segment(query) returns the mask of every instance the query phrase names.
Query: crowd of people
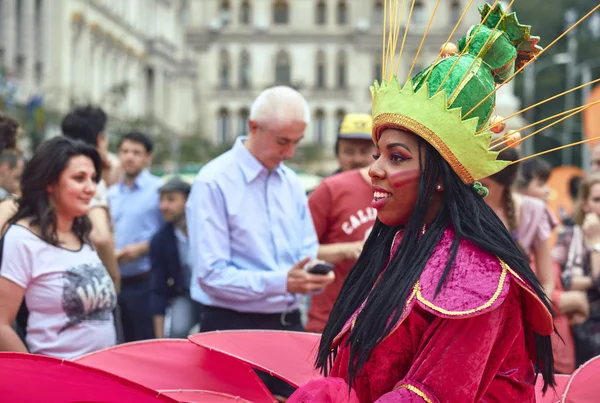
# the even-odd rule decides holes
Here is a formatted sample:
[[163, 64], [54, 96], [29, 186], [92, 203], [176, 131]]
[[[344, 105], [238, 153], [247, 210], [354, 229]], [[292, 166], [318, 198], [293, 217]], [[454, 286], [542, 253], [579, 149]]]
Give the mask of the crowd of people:
[[[363, 113], [347, 114], [339, 127], [335, 149], [340, 168], [327, 177], [307, 197], [296, 175], [282, 163], [293, 155], [309, 121], [307, 103], [299, 93], [287, 87], [274, 87], [263, 92], [255, 101], [249, 118], [249, 138], [239, 137], [232, 149], [205, 166], [192, 185], [176, 177], [166, 182], [150, 173], [153, 148], [151, 139], [138, 131], [125, 134], [118, 143], [120, 180], [109, 180], [116, 167], [109, 163], [105, 113], [99, 108], [77, 107], [62, 120], [63, 135], [44, 142], [27, 163], [13, 140], [7, 140], [0, 156], [0, 218], [3, 224], [2, 261], [0, 268], [0, 347], [6, 351], [25, 351], [70, 359], [121, 342], [167, 337], [184, 338], [194, 329], [205, 331], [235, 329], [279, 329], [322, 333], [351, 268], [355, 265], [378, 217], [373, 203], [374, 154], [378, 151], [372, 140], [372, 116]], [[555, 370], [560, 373], [572, 373], [576, 367], [600, 353], [600, 293], [600, 178], [592, 166], [587, 177], [573, 179], [580, 181], [573, 215], [559, 222], [546, 206], [551, 166], [538, 158], [509, 166], [480, 182], [490, 191], [485, 199], [529, 261], [556, 310], [554, 346]], [[20, 125], [5, 114], [0, 123], [3, 138], [16, 138]], [[268, 385], [282, 396], [289, 396], [293, 389], [263, 374]], [[322, 261], [335, 265], [328, 275], [311, 274], [307, 268]], [[500, 154], [499, 160], [517, 161], [519, 150], [511, 148]], [[302, 295], [309, 296], [308, 321], [302, 323]], [[555, 245], [550, 244], [553, 230], [560, 234]]]
[[[27, 162], [17, 148], [18, 122], [5, 114], [0, 119], [0, 132], [5, 142], [0, 157], [2, 260], [0, 268], [0, 349], [49, 355], [69, 359], [119, 343], [162, 337], [186, 337], [195, 326], [204, 331], [220, 329], [273, 328], [304, 330], [301, 321], [302, 295], [321, 291], [334, 280], [333, 272], [327, 275], [309, 274], [304, 268], [318, 256], [319, 247], [304, 189], [294, 172], [280, 163], [293, 155], [310, 119], [306, 102], [297, 91], [282, 86], [266, 90], [254, 103], [249, 123], [250, 137], [238, 139], [232, 150], [208, 164], [192, 186], [176, 177], [166, 182], [150, 173], [153, 148], [152, 139], [140, 132], [127, 133], [118, 140], [118, 166], [111, 162], [108, 151], [107, 116], [101, 109], [88, 106], [76, 108], [61, 121], [62, 135], [44, 142]], [[367, 114], [359, 118], [360, 131], [339, 136], [339, 154], [345, 170], [372, 157]], [[361, 252], [358, 243], [351, 252], [343, 251], [343, 258], [355, 258]], [[116, 169], [121, 174], [114, 180]]]

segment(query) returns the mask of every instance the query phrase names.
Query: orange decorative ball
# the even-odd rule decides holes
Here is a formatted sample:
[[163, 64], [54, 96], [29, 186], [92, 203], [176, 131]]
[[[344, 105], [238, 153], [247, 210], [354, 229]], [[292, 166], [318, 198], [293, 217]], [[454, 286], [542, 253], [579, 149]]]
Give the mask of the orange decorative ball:
[[450, 57], [459, 53], [458, 48], [454, 43], [446, 43], [441, 49], [441, 57], [444, 58]]
[[522, 137], [519, 131], [510, 131], [507, 133], [506, 144], [507, 146], [513, 148], [518, 146], [521, 142]]
[[498, 134], [504, 131], [506, 127], [506, 123], [501, 116], [497, 116], [493, 117], [490, 123], [490, 129], [493, 133]]

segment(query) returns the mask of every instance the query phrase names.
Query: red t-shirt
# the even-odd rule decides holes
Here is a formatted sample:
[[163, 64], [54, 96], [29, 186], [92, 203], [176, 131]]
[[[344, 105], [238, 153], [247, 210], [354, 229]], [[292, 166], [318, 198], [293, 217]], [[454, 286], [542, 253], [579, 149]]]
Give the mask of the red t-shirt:
[[[328, 244], [360, 241], [366, 239], [375, 221], [377, 213], [371, 206], [373, 195], [372, 187], [365, 179], [359, 170], [352, 170], [334, 175], [325, 179], [311, 194], [308, 201], [314, 224], [320, 244]], [[312, 295], [306, 330], [312, 332], [322, 332], [327, 321], [331, 310], [347, 275], [356, 260], [347, 259], [339, 262], [335, 265], [335, 281], [321, 293]]]

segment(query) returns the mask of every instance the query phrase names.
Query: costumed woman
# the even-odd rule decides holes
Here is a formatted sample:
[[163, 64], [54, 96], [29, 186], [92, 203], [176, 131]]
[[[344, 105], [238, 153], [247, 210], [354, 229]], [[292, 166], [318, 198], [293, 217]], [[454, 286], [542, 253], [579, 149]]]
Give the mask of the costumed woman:
[[502, 5], [480, 7], [482, 23], [473, 27], [459, 42], [458, 51], [468, 48], [463, 54], [439, 59], [402, 86], [396, 77], [387, 77], [373, 87], [373, 138], [379, 150], [370, 171], [374, 193], [373, 206], [378, 210], [378, 218], [361, 255], [344, 284], [321, 338], [316, 365], [327, 377], [308, 383], [296, 391], [287, 402], [358, 402], [362, 403], [421, 402], [474, 402], [478, 401], [535, 402], [536, 367], [543, 378], [544, 388], [554, 384], [551, 339], [553, 324], [549, 302], [526, 259], [499, 218], [484, 201], [487, 191], [477, 180], [492, 175], [511, 163], [497, 159], [497, 153], [489, 150], [492, 133], [485, 130], [495, 104], [494, 89], [539, 52], [538, 38], [530, 36], [530, 27], [519, 24], [514, 13], [505, 15]]

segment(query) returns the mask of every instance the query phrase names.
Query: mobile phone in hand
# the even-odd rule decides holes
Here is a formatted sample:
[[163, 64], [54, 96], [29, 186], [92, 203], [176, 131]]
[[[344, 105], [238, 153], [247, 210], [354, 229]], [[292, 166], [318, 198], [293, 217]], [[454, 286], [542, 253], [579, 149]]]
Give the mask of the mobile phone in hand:
[[334, 265], [333, 264], [322, 262], [324, 263], [318, 263], [307, 270], [309, 272], [308, 273], [320, 275], [325, 275], [327, 274], [334, 269]]

